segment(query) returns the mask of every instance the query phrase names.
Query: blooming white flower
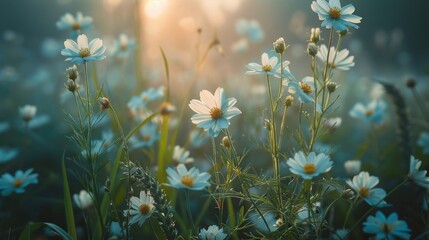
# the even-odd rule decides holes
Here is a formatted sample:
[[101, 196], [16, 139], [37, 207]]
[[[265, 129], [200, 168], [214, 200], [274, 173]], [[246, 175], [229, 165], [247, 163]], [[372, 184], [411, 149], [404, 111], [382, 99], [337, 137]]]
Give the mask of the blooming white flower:
[[322, 0], [312, 1], [311, 7], [312, 11], [318, 14], [319, 20], [324, 20], [320, 26], [328, 28], [334, 28], [339, 31], [347, 30], [349, 26], [353, 27], [357, 29], [358, 27], [357, 23], [361, 22], [362, 17], [357, 16], [352, 14], [355, 10], [355, 8], [351, 3], [341, 8], [341, 4], [339, 0], [329, 0], [329, 2]]
[[242, 113], [238, 108], [234, 107], [237, 101], [235, 98], [226, 98], [223, 88], [218, 87], [215, 92], [213, 96], [208, 90], [202, 90], [200, 93], [200, 100], [195, 99], [191, 100], [189, 106], [196, 114], [191, 117], [192, 122], [209, 133], [213, 137], [217, 137], [221, 130], [228, 128], [229, 124], [229, 120], [233, 117]]
[[173, 152], [173, 156], [172, 157], [173, 161], [180, 164], [180, 163], [184, 164], [193, 163], [194, 161], [194, 159], [188, 156], [190, 155], [189, 151], [188, 151], [181, 147], [177, 145], [174, 148]]
[[420, 165], [421, 167], [422, 162], [414, 157], [415, 156], [410, 156], [410, 167], [408, 176], [410, 180], [411, 180], [417, 184], [418, 185], [424, 188], [429, 189], [429, 177], [426, 176], [427, 171], [425, 170], [423, 170], [419, 171]]
[[73, 199], [78, 208], [82, 209], [83, 210], [90, 208], [93, 204], [93, 198], [91, 194], [84, 190], [82, 190], [78, 193], [80, 194], [75, 194], [73, 195]]
[[129, 222], [130, 226], [131, 224], [138, 223], [140, 227], [152, 214], [155, 211], [154, 200], [150, 193], [151, 192], [148, 192], [140, 191], [140, 198], [133, 196], [130, 199], [131, 204], [131, 208], [129, 211], [127, 210], [124, 211], [125, 215], [131, 217], [131, 219]]
[[57, 21], [56, 25], [59, 30], [66, 30], [78, 33], [82, 30], [86, 30], [92, 26], [92, 18], [88, 16], [83, 16], [82, 12], [77, 12], [76, 17], [69, 13], [67, 13], [61, 17], [59, 21]]
[[17, 193], [21, 193], [25, 192], [25, 188], [30, 184], [37, 184], [38, 182], [38, 174], [34, 173], [32, 173], [33, 169], [29, 169], [24, 172], [21, 170], [16, 171], [15, 176], [13, 176], [9, 173], [5, 173], [1, 176], [0, 181], [0, 185], [1, 195], [4, 196], [8, 196], [12, 194], [13, 192]]
[[374, 100], [369, 103], [370, 104], [364, 105], [361, 103], [356, 103], [350, 111], [349, 114], [352, 117], [360, 119], [370, 123], [381, 124], [384, 122], [385, 116], [385, 110], [387, 106], [385, 102], [382, 100]]
[[82, 34], [77, 37], [77, 43], [71, 39], [67, 39], [64, 43], [65, 48], [61, 52], [62, 55], [66, 57], [65, 61], [71, 60], [72, 63], [77, 64], [82, 64], [88, 61], [104, 60], [107, 57], [103, 55], [106, 49], [103, 45], [103, 41], [98, 38], [93, 39], [92, 41], [88, 43], [88, 37], [84, 34]]
[[410, 235], [411, 230], [408, 227], [407, 223], [402, 220], [398, 220], [398, 215], [395, 213], [390, 214], [387, 218], [382, 212], [378, 211], [375, 216], [369, 216], [366, 222], [363, 223], [363, 231], [370, 234], [374, 234], [376, 239], [394, 239], [398, 238], [405, 239], [410, 239], [411, 233]]
[[318, 154], [311, 152], [306, 156], [302, 151], [298, 151], [300, 152], [295, 153], [294, 158], [289, 158], [287, 163], [290, 167], [290, 171], [295, 174], [300, 176], [306, 180], [310, 180], [314, 177], [318, 176], [320, 174], [328, 172], [332, 167], [332, 162], [329, 157], [323, 153]]
[[32, 105], [24, 105], [23, 107], [19, 108], [19, 112], [22, 119], [23, 120], [26, 122], [30, 121], [36, 114], [37, 110], [37, 107]]
[[208, 181], [211, 177], [209, 173], [206, 172], [200, 173], [198, 169], [193, 166], [189, 171], [184, 164], [179, 164], [176, 168], [176, 172], [174, 169], [170, 168], [167, 169], [167, 178], [170, 183], [165, 185], [178, 189], [201, 190], [211, 185]]
[[371, 206], [377, 205], [378, 206], [386, 204], [386, 203], [383, 199], [385, 198], [386, 194], [385, 190], [378, 188], [374, 188], [379, 182], [378, 177], [370, 176], [368, 172], [360, 172], [360, 174], [353, 177], [353, 181], [347, 180], [346, 182], [351, 188], [357, 192], [359, 196]]
[[[268, 53], [263, 53], [261, 56], [261, 64], [257, 63], [250, 63], [246, 65], [247, 70], [246, 73], [248, 75], [253, 75], [264, 74], [276, 77], [280, 77], [281, 75], [281, 66], [279, 63], [279, 59], [275, 56], [269, 57]], [[291, 63], [288, 61], [284, 61], [283, 66], [285, 68], [288, 70], [287, 66]]]
[[[335, 47], [331, 47], [329, 51], [329, 54], [328, 65], [332, 67], [333, 68], [341, 70], [348, 70], [356, 64], [352, 61], [354, 60], [354, 56], [349, 56], [349, 50], [345, 49], [342, 50], [337, 52], [336, 51]], [[328, 52], [327, 46], [322, 44], [320, 47], [318, 52], [316, 56], [321, 60], [321, 61], [326, 63]]]
[[344, 167], [348, 176], [354, 176], [361, 172], [361, 161], [359, 160], [349, 160], [344, 163]]
[[224, 233], [223, 229], [215, 225], [211, 225], [213, 226], [209, 226], [207, 229], [203, 228], [200, 231], [199, 235], [201, 240], [224, 240], [227, 236], [228, 235]]

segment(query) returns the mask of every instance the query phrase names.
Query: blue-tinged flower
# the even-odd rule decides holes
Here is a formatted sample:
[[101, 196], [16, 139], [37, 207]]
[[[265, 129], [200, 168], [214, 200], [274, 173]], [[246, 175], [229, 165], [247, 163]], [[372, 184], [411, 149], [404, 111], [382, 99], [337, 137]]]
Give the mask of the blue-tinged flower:
[[340, 0], [329, 0], [329, 4], [326, 0], [318, 0], [312, 2], [311, 7], [313, 11], [318, 14], [319, 20], [323, 20], [321, 26], [328, 28], [334, 28], [339, 31], [343, 31], [348, 29], [348, 27], [353, 27], [358, 29], [357, 23], [361, 22], [362, 17], [351, 14], [355, 11], [355, 7], [351, 4], [341, 7]]
[[121, 59], [123, 59], [127, 58], [132, 51], [136, 48], [136, 44], [134, 39], [132, 39], [128, 38], [128, 36], [124, 34], [120, 34], [118, 39], [115, 41], [114, 46], [112, 52], [112, 54], [116, 56]]
[[221, 130], [222, 129], [227, 129], [230, 123], [229, 120], [233, 117], [242, 113], [239, 109], [233, 106], [237, 103], [236, 98], [226, 98], [223, 88], [218, 87], [213, 95], [208, 90], [202, 90], [200, 93], [200, 100], [194, 99], [190, 101], [189, 107], [197, 113], [191, 117], [192, 122], [209, 133], [211, 137], [217, 137]]
[[228, 235], [224, 233], [223, 229], [215, 225], [211, 225], [213, 226], [209, 226], [207, 229], [203, 228], [200, 231], [199, 235], [201, 240], [224, 240], [227, 236]]
[[374, 188], [379, 182], [378, 177], [370, 176], [368, 172], [360, 172], [360, 174], [353, 177], [353, 181], [347, 180], [346, 182], [351, 188], [357, 192], [359, 196], [371, 206], [377, 205], [378, 206], [386, 204], [386, 203], [383, 199], [385, 198], [386, 194], [385, 190], [378, 188]]
[[194, 159], [190, 157], [190, 152], [181, 147], [177, 145], [176, 145], [173, 150], [173, 154], [172, 159], [173, 161], [179, 164], [186, 164], [193, 163], [194, 161]]
[[207, 141], [209, 137], [209, 135], [205, 132], [200, 129], [193, 129], [190, 133], [189, 135], [191, 147], [194, 148], [199, 148], [204, 145]]
[[61, 52], [62, 55], [66, 57], [65, 61], [70, 61], [75, 64], [82, 64], [86, 62], [91, 61], [102, 60], [107, 58], [103, 55], [106, 49], [103, 45], [103, 41], [99, 38], [93, 39], [88, 45], [88, 37], [84, 34], [82, 34], [77, 37], [77, 43], [71, 39], [67, 39], [64, 43], [65, 48]]
[[407, 223], [402, 220], [398, 220], [398, 215], [395, 213], [390, 214], [387, 218], [382, 212], [378, 211], [375, 216], [369, 216], [366, 222], [363, 223], [363, 231], [369, 234], [374, 234], [376, 239], [381, 239], [379, 240], [386, 239], [393, 240], [398, 238], [403, 239], [410, 239], [411, 235], [410, 233], [411, 231], [408, 227]]
[[166, 170], [168, 175], [167, 178], [170, 183], [165, 185], [178, 189], [201, 190], [211, 185], [208, 181], [211, 177], [209, 173], [206, 172], [200, 173], [198, 169], [194, 167], [188, 170], [184, 164], [180, 164], [176, 167], [176, 171], [170, 167]]
[[357, 175], [361, 170], [361, 161], [359, 160], [349, 160], [344, 163], [344, 167], [346, 171], [347, 175], [351, 177]]
[[385, 110], [387, 106], [385, 102], [382, 100], [374, 100], [367, 104], [366, 106], [361, 103], [356, 103], [349, 113], [350, 116], [356, 118], [372, 123], [377, 124], [382, 124], [384, 120]]
[[429, 133], [427, 132], [421, 132], [419, 138], [417, 142], [418, 146], [422, 147], [423, 149], [423, 153], [425, 154], [429, 154]]
[[132, 96], [130, 100], [127, 104], [128, 108], [134, 112], [138, 112], [139, 109], [146, 109], [147, 105], [151, 102], [155, 100], [163, 98], [164, 94], [164, 88], [165, 87], [161, 86], [157, 88], [151, 88], [147, 89], [142, 92], [141, 92], [139, 96]]
[[[263, 53], [261, 56], [261, 64], [255, 63], [250, 63], [246, 65], [247, 70], [246, 73], [247, 75], [251, 75], [266, 74], [271, 76], [280, 77], [281, 67], [281, 66], [277, 57], [275, 56], [269, 57], [268, 53]], [[284, 63], [284, 67], [288, 67], [286, 66], [289, 65], [289, 61], [285, 61]]]
[[410, 158], [410, 167], [408, 176], [410, 180], [414, 182], [418, 185], [424, 188], [429, 189], [429, 177], [426, 176], [427, 171], [425, 170], [423, 170], [419, 171], [420, 165], [421, 167], [422, 162], [411, 155]]
[[82, 190], [78, 193], [80, 194], [73, 194], [73, 199], [75, 203], [78, 208], [84, 210], [89, 208], [92, 207], [93, 203], [93, 195], [84, 190]]
[[10, 127], [10, 124], [7, 122], [0, 122], [0, 133], [7, 131]]
[[[348, 49], [344, 49], [337, 52], [336, 51], [335, 47], [331, 47], [329, 51], [329, 55], [328, 64], [331, 68], [335, 69], [344, 70], [349, 70], [350, 68], [355, 66], [354, 60], [354, 56], [349, 56], [349, 51]], [[326, 63], [327, 60], [328, 50], [326, 46], [322, 44], [320, 47], [318, 52], [316, 56], [320, 60], [325, 63]]]
[[[121, 227], [120, 223], [115, 221], [112, 221], [110, 224], [110, 230], [109, 230], [111, 238], [109, 239], [117, 239], [116, 238], [121, 239], [124, 238], [124, 232]], [[113, 237], [117, 237], [115, 238]]]
[[237, 32], [241, 35], [250, 39], [250, 41], [255, 42], [259, 42], [263, 40], [265, 36], [264, 32], [260, 24], [257, 20], [253, 20], [239, 19], [236, 23], [235, 27]]
[[129, 222], [129, 226], [136, 223], [140, 226], [149, 218], [155, 210], [155, 206], [154, 205], [155, 203], [153, 198], [149, 192], [140, 191], [140, 198], [133, 196], [130, 199], [131, 204], [131, 208], [129, 211], [127, 210], [124, 211], [125, 216], [129, 216], [131, 218]]
[[24, 172], [21, 170], [16, 171], [14, 176], [8, 173], [5, 173], [1, 176], [0, 181], [0, 185], [1, 195], [4, 196], [8, 196], [12, 194], [14, 192], [18, 194], [21, 193], [25, 192], [25, 188], [30, 184], [37, 184], [38, 182], [38, 174], [36, 173], [32, 173], [33, 169], [29, 169]]
[[[315, 103], [314, 94], [315, 96], [314, 83], [314, 78], [312, 77], [306, 76], [301, 82], [293, 81], [283, 81], [282, 85], [284, 85], [288, 87], [288, 91], [290, 94], [294, 94], [298, 95], [298, 98], [301, 103], [307, 103], [311, 102]], [[317, 105], [317, 111], [321, 113], [321, 106], [318, 102]]]
[[92, 18], [88, 16], [83, 16], [82, 12], [77, 12], [76, 17], [69, 13], [67, 13], [61, 17], [59, 21], [57, 21], [56, 25], [59, 30], [63, 30], [70, 31], [72, 37], [76, 37], [81, 31], [89, 29], [92, 25], [93, 20]]
[[139, 131], [140, 134], [140, 138], [134, 137], [131, 138], [129, 142], [132, 149], [135, 149], [145, 147], [151, 147], [155, 142], [159, 140], [160, 136], [158, 130], [157, 125], [152, 123], [148, 123], [141, 127]]
[[346, 238], [347, 234], [348, 236], [349, 230], [344, 228], [342, 229], [337, 229], [332, 236], [332, 239], [335, 240], [346, 240]]
[[328, 172], [332, 167], [332, 161], [330, 161], [330, 157], [322, 153], [317, 154], [311, 151], [307, 157], [302, 151], [298, 151], [300, 152], [295, 153], [294, 158], [289, 158], [287, 163], [290, 167], [290, 171], [294, 174], [301, 176], [304, 180], [310, 180], [314, 177], [318, 176], [320, 174]]
[[9, 161], [16, 157], [18, 155], [19, 151], [17, 148], [10, 149], [4, 148], [0, 148], [0, 163], [4, 163]]
[[23, 121], [28, 122], [36, 115], [37, 111], [37, 107], [32, 105], [24, 105], [24, 106], [19, 108], [19, 113]]

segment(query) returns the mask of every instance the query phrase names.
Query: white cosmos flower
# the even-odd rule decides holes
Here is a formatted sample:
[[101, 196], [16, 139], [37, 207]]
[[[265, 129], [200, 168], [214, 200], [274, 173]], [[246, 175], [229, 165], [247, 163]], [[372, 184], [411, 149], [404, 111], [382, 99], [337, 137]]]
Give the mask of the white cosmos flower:
[[311, 151], [307, 157], [302, 151], [298, 151], [300, 152], [295, 153], [294, 158], [289, 158], [287, 163], [290, 167], [290, 171], [295, 174], [300, 176], [306, 180], [310, 180], [314, 177], [318, 176], [318, 175], [329, 171], [332, 167], [332, 162], [329, 157], [323, 153], [317, 154]]
[[88, 43], [88, 37], [84, 34], [82, 34], [77, 37], [77, 43], [71, 39], [67, 39], [64, 43], [65, 48], [61, 52], [62, 55], [66, 57], [65, 61], [70, 61], [75, 64], [82, 64], [88, 61], [104, 60], [107, 57], [103, 55], [106, 49], [103, 45], [103, 41], [98, 38], [93, 39], [92, 41]]
[[167, 169], [167, 177], [170, 183], [165, 185], [178, 189], [201, 190], [211, 185], [208, 181], [211, 177], [209, 173], [206, 172], [200, 173], [198, 169], [194, 167], [188, 170], [184, 164], [179, 164], [176, 168], [176, 172], [174, 169], [170, 168]]
[[223, 229], [215, 225], [211, 225], [213, 226], [209, 226], [207, 229], [203, 228], [200, 231], [199, 235], [202, 240], [224, 240], [227, 236], [228, 235], [224, 233]]
[[374, 188], [379, 182], [378, 177], [370, 176], [368, 172], [360, 172], [360, 174], [353, 177], [353, 181], [347, 179], [346, 183], [354, 190], [358, 193], [360, 197], [370, 205], [373, 206], [377, 204], [379, 206], [387, 203], [383, 200], [385, 198], [386, 194], [385, 190], [378, 188]]
[[124, 211], [125, 215], [130, 217], [129, 225], [131, 225], [136, 223], [140, 226], [150, 217], [155, 210], [154, 201], [153, 197], [151, 196], [150, 192], [148, 192], [140, 191], [140, 198], [133, 196], [130, 199], [131, 204], [131, 208], [129, 211], [127, 210]]
[[[354, 60], [354, 56], [349, 56], [349, 50], [345, 49], [336, 52], [335, 47], [331, 47], [329, 51], [329, 56], [328, 65], [329, 65], [333, 68], [341, 70], [348, 70], [356, 64], [352, 61]], [[326, 45], [321, 45], [318, 52], [316, 56], [317, 56], [321, 61], [326, 63], [328, 52]]]
[[73, 199], [76, 205], [81, 209], [87, 209], [93, 205], [93, 199], [91, 195], [91, 194], [84, 190], [81, 190], [79, 194], [75, 194], [73, 195]]
[[195, 162], [194, 161], [194, 159], [188, 156], [190, 155], [189, 151], [177, 145], [174, 147], [172, 159], [176, 162], [180, 164], [181, 163], [186, 164]]
[[408, 176], [410, 180], [411, 180], [417, 184], [418, 185], [424, 188], [429, 189], [429, 177], [426, 176], [427, 171], [425, 170], [423, 170], [419, 171], [420, 165], [421, 167], [422, 162], [414, 157], [415, 156], [410, 156], [410, 167]]

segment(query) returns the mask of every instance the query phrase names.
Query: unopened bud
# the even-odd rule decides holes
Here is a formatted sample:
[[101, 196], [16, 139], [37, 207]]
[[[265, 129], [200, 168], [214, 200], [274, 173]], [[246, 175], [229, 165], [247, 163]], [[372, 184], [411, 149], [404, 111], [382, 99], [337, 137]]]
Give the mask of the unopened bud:
[[225, 148], [229, 149], [231, 145], [231, 144], [230, 140], [228, 136], [224, 136], [221, 141], [221, 143]]
[[355, 195], [353, 191], [350, 189], [345, 189], [343, 192], [342, 198], [343, 197], [345, 199], [353, 199]]
[[100, 97], [98, 100], [100, 105], [99, 106], [100, 109], [103, 110], [104, 110], [110, 107], [110, 102], [108, 98], [104, 97]]
[[308, 42], [307, 49], [307, 53], [312, 56], [316, 56], [318, 52], [318, 48], [316, 44], [312, 42], [310, 42], [309, 44]]
[[317, 43], [320, 39], [320, 28], [311, 28], [310, 42], [313, 43]]
[[346, 30], [339, 31], [339, 35], [342, 37], [348, 34], [349, 33], [348, 29], [344, 29]]
[[337, 89], [338, 85], [334, 82], [329, 81], [327, 84], [327, 88], [330, 93], [332, 93]]
[[76, 83], [78, 82], [73, 81], [72, 79], [68, 79], [66, 83], [64, 84], [67, 89], [71, 92], [75, 92], [79, 87], [80, 86]]
[[78, 77], [79, 76], [78, 69], [76, 65], [73, 65], [73, 66], [66, 69], [66, 76], [67, 78], [72, 80], [75, 81]]
[[287, 108], [288, 107], [292, 105], [293, 104], [293, 100], [294, 100], [293, 96], [289, 95], [285, 98], [284, 104]]
[[32, 105], [26, 105], [20, 108], [19, 107], [19, 112], [22, 120], [26, 122], [30, 121], [36, 114], [37, 110], [37, 107]]
[[273, 47], [276, 52], [277, 53], [282, 54], [285, 50], [287, 47], [283, 38], [282, 37], [278, 38], [274, 43], [273, 41]]
[[176, 107], [170, 103], [169, 102], [165, 102], [161, 105], [160, 109], [161, 109], [160, 111], [161, 115], [169, 115], [174, 112], [176, 111]]

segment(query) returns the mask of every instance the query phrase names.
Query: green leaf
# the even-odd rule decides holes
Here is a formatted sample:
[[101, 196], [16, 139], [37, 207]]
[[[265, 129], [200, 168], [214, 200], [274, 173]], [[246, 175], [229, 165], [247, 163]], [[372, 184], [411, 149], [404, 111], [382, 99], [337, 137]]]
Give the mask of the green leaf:
[[168, 61], [164, 52], [162, 48], [160, 48], [162, 54], [164, 65], [164, 67], [166, 75], [166, 82], [167, 80], [166, 87], [166, 91], [165, 95], [166, 97], [165, 101], [168, 102], [170, 101], [170, 83], [169, 72], [169, 68]]
[[73, 209], [71, 198], [71, 196], [69, 186], [65, 164], [64, 154], [63, 153], [62, 162], [62, 171], [63, 179], [64, 199], [65, 211], [67, 227], [67, 231], [68, 231], [71, 237], [71, 239], [77, 239], [77, 235], [75, 225]]
[[76, 239], [78, 238], [73, 238], [66, 232], [63, 229], [56, 225], [52, 223], [48, 223], [44, 222], [44, 223], [28, 223], [24, 230], [19, 237], [18, 240], [29, 240], [34, 239], [31, 237], [31, 233], [39, 229], [44, 225], [48, 226], [51, 230], [55, 231], [62, 239], [67, 240], [71, 240]]

